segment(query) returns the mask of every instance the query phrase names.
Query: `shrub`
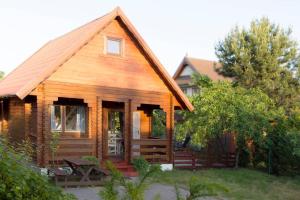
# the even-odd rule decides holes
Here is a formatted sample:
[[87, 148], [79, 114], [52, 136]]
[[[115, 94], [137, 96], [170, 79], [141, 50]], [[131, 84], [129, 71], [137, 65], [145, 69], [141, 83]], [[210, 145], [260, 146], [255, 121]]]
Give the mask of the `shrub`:
[[185, 198], [182, 197], [178, 187], [176, 183], [175, 186], [176, 196], [177, 200], [194, 200], [198, 199], [202, 197], [217, 196], [218, 194], [218, 192], [228, 192], [229, 190], [225, 187], [223, 185], [212, 183], [208, 183], [203, 181], [199, 181], [196, 177], [191, 177], [191, 178], [188, 185], [189, 195]]
[[98, 168], [100, 166], [99, 161], [95, 156], [83, 156], [82, 159], [85, 160], [89, 161], [96, 165]]
[[63, 194], [60, 188], [58, 188], [49, 183], [46, 177], [44, 177], [29, 167], [30, 165], [21, 153], [17, 153], [6, 141], [0, 138], [0, 199], [13, 200], [66, 200], [77, 199], [73, 196], [68, 194]]
[[147, 179], [155, 174], [155, 173], [160, 171], [160, 166], [156, 165], [150, 165], [146, 160], [142, 158], [137, 158], [139, 159], [134, 159], [133, 164], [135, 168], [138, 172], [139, 176], [137, 181], [130, 181], [125, 179], [121, 172], [116, 169], [112, 162], [108, 161], [106, 164], [107, 167], [111, 173], [112, 177], [110, 181], [104, 185], [104, 190], [99, 193], [101, 197], [105, 200], [115, 200], [119, 198], [118, 192], [115, 188], [115, 186], [120, 185], [125, 188], [125, 194], [124, 199], [129, 200], [143, 200], [144, 198], [144, 192], [147, 187], [146, 182]]

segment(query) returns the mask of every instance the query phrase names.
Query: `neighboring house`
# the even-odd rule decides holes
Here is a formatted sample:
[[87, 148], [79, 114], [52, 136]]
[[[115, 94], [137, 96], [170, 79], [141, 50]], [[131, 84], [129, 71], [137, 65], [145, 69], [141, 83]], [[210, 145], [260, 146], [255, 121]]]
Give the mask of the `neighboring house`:
[[[198, 92], [198, 87], [192, 84], [192, 76], [194, 73], [208, 76], [212, 81], [221, 81], [226, 80], [230, 81], [231, 79], [223, 76], [217, 72], [217, 69], [221, 67], [220, 63], [213, 61], [206, 60], [188, 57], [184, 57], [183, 61], [181, 63], [175, 73], [173, 77], [176, 82], [182, 90], [187, 96], [191, 96]], [[236, 143], [234, 134], [224, 134], [223, 136], [209, 141], [206, 148], [202, 150], [200, 154], [198, 151], [198, 156], [200, 156], [203, 163], [203, 167], [233, 167], [235, 163], [235, 157]], [[176, 120], [178, 122], [184, 120], [181, 114], [175, 114]]]
[[[51, 161], [49, 144], [51, 140], [52, 132], [60, 132], [60, 144], [56, 159], [74, 158], [92, 154], [102, 160], [108, 159], [124, 161], [128, 163], [136, 156], [143, 155], [147, 160], [168, 163], [172, 162], [172, 143], [174, 123], [174, 109], [194, 110], [187, 98], [157, 59], [133, 26], [120, 9], [117, 8], [111, 12], [62, 36], [50, 41], [3, 79], [0, 84], [0, 96], [1, 130], [5, 133], [16, 143], [28, 137], [37, 146], [38, 150], [36, 155], [37, 163], [41, 166], [48, 165]], [[155, 109], [163, 110], [166, 115], [165, 136], [161, 138], [153, 137], [152, 126], [152, 114]]]
[[222, 80], [231, 80], [227, 78], [226, 78], [218, 73], [217, 70], [221, 65], [215, 61], [211, 61], [202, 59], [188, 57], [184, 57], [183, 61], [181, 63], [177, 69], [173, 77], [173, 78], [182, 90], [186, 95], [190, 96], [195, 93], [198, 92], [198, 88], [196, 86], [192, 85], [192, 74], [197, 73], [199, 74], [208, 76], [211, 80], [215, 81]]

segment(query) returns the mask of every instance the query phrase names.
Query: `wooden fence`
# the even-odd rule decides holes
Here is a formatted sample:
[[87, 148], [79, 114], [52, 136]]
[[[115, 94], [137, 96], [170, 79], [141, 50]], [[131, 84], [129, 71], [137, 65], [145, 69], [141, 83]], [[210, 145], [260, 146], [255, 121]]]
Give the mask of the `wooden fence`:
[[187, 169], [208, 168], [231, 168], [235, 166], [236, 156], [234, 153], [227, 153], [219, 156], [193, 152], [189, 151], [175, 151], [173, 154], [173, 164], [174, 168], [183, 169]]

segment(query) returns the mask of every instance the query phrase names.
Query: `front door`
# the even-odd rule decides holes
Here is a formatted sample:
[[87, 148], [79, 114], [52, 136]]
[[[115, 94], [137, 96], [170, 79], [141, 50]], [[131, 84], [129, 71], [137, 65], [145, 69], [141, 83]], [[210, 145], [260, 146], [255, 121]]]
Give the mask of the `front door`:
[[103, 140], [104, 146], [103, 151], [104, 155], [104, 159], [115, 160], [124, 160], [124, 154], [125, 150], [124, 141], [124, 111], [121, 109], [104, 108], [103, 111], [103, 130], [104, 136]]

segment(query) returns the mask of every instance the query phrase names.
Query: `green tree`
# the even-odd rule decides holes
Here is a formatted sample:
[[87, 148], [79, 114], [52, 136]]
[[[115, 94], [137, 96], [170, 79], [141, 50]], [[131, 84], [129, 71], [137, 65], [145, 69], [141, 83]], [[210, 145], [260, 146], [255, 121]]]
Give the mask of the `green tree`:
[[[278, 118], [284, 118], [284, 110], [276, 106], [272, 99], [271, 99], [259, 89], [256, 88], [248, 89], [238, 86], [233, 87], [230, 83], [226, 82], [210, 83], [208, 87], [201, 87], [201, 93], [195, 95], [190, 99], [195, 108], [194, 112], [184, 112], [183, 114], [185, 121], [177, 126], [177, 138], [181, 139], [185, 136], [186, 132], [192, 133], [192, 141], [193, 143], [205, 145], [209, 140], [220, 136], [225, 133], [235, 133], [237, 142], [238, 154], [239, 155], [243, 152], [247, 152], [246, 143], [251, 140], [256, 146], [261, 146], [264, 141], [264, 137], [274, 128], [270, 122]], [[237, 156], [237, 165], [239, 161], [239, 156]]]
[[3, 79], [4, 75], [4, 72], [0, 71], [0, 80]]
[[233, 77], [235, 83], [246, 88], [252, 88], [257, 87], [264, 91], [271, 98], [275, 101], [276, 105], [283, 106], [289, 112], [291, 108], [293, 108], [296, 101], [299, 96], [299, 81], [300, 69], [299, 71], [300, 59], [299, 48], [297, 42], [291, 38], [292, 29], [284, 29], [277, 25], [272, 23], [266, 18], [261, 18], [263, 19], [253, 21], [248, 29], [246, 28], [235, 27], [224, 40], [219, 42], [215, 48], [217, 57], [222, 65], [220, 72], [226, 76]]

